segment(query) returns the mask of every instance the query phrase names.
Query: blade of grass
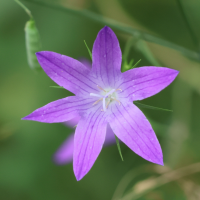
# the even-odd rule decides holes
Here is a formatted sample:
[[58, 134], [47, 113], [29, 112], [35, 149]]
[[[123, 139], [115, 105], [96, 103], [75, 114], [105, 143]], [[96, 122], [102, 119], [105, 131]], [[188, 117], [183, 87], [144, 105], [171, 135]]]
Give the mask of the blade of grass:
[[85, 40], [84, 41], [84, 42], [88, 51], [89, 54], [92, 61], [92, 54]]
[[65, 89], [64, 87], [60, 86], [49, 86], [52, 88]]
[[135, 68], [141, 61], [141, 59], [139, 60], [134, 64], [132, 68]]
[[135, 101], [134, 104], [135, 104], [142, 107], [150, 109], [159, 110], [164, 111], [173, 112], [173, 110], [165, 109], [157, 107], [146, 105]]
[[121, 150], [119, 141], [117, 136], [115, 135], [116, 142], [119, 153], [122, 160], [123, 162], [123, 158]]

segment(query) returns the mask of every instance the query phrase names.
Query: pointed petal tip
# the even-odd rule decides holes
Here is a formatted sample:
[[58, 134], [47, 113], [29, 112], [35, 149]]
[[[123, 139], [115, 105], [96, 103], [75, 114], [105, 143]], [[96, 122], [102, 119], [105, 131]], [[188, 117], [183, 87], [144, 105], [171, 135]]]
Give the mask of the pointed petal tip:
[[28, 120], [27, 117], [27, 116], [20, 119], [22, 120]]
[[173, 69], [176, 75], [180, 74], [179, 73], [179, 71], [174, 69]]
[[112, 29], [110, 27], [106, 26], [103, 26], [105, 27], [100, 30], [100, 31], [104, 31], [107, 32], [105, 31], [110, 32], [114, 33]]
[[106, 27], [105, 25], [103, 29], [107, 30], [112, 29], [106, 25]]
[[77, 181], [80, 181], [82, 178], [75, 176]]
[[[74, 174], [77, 181], [80, 181], [85, 175], [78, 173], [77, 174], [75, 170], [74, 169]], [[73, 164], [74, 164], [74, 163], [73, 162]]]
[[42, 56], [43, 54], [49, 52], [47, 51], [38, 51], [40, 52], [36, 52], [35, 55], [38, 56]]
[[178, 70], [170, 69], [174, 71], [172, 72], [174, 72], [172, 76], [173, 78], [173, 80], [178, 76], [179, 72]]
[[98, 32], [101, 33], [106, 33], [106, 32], [111, 34], [114, 33], [112, 29], [110, 27], [106, 26], [105, 26]]
[[22, 120], [32, 120], [30, 116], [32, 114], [30, 114], [26, 116], [22, 118], [20, 119]]
[[164, 163], [162, 158], [161, 160], [154, 162], [153, 163], [163, 166], [164, 166]]
[[163, 160], [158, 163], [156, 163], [162, 166], [164, 166], [164, 164]]
[[[164, 166], [164, 162], [163, 162], [163, 159], [159, 160], [146, 159], [148, 161], [155, 164], [154, 164], [161, 165], [161, 166]], [[145, 159], [145, 158], [144, 158]]]
[[36, 56], [41, 55], [41, 53], [44, 51], [40, 51], [35, 53]]

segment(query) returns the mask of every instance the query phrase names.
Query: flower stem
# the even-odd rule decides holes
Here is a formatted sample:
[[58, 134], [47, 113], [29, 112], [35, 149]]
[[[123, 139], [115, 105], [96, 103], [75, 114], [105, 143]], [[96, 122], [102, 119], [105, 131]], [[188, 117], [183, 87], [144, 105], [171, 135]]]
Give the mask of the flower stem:
[[185, 13], [184, 8], [182, 4], [181, 0], [177, 0], [177, 4], [179, 8], [181, 14], [185, 23], [186, 27], [187, 27], [190, 34], [191, 38], [192, 39], [194, 44], [199, 52], [200, 50], [199, 42], [191, 26]]
[[100, 15], [87, 10], [74, 9], [65, 7], [59, 5], [41, 1], [35, 0], [23, 0], [25, 1], [37, 4], [43, 6], [62, 11], [68, 13], [75, 14], [75, 15], [87, 18], [96, 22], [98, 22], [116, 29], [117, 30], [127, 33], [135, 37], [136, 37], [140, 36], [143, 40], [155, 43], [175, 50], [180, 52], [184, 55], [191, 58], [198, 60], [200, 60], [199, 53], [195, 52], [183, 47], [176, 44], [160, 38], [139, 30], [133, 28], [125, 24], [117, 22], [118, 21], [108, 18], [104, 17]]
[[30, 10], [23, 4], [18, 0], [14, 0], [17, 4], [21, 6], [29, 16], [31, 20], [32, 18], [33, 20], [33, 17]]

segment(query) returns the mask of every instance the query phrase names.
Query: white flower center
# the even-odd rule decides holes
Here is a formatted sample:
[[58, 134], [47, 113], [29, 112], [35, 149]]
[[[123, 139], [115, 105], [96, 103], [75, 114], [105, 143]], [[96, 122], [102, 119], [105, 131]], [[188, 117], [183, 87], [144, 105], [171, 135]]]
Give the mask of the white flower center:
[[120, 106], [120, 101], [117, 100], [116, 97], [117, 99], [116, 91], [120, 90], [121, 91], [123, 90], [119, 89], [115, 89], [105, 90], [99, 86], [97, 85], [98, 88], [103, 91], [103, 94], [98, 94], [90, 93], [90, 96], [100, 97], [100, 99], [95, 102], [94, 103], [93, 105], [97, 104], [98, 102], [102, 100], [103, 104], [103, 111], [107, 111], [105, 110], [107, 109], [109, 104], [114, 100], [118, 102]]

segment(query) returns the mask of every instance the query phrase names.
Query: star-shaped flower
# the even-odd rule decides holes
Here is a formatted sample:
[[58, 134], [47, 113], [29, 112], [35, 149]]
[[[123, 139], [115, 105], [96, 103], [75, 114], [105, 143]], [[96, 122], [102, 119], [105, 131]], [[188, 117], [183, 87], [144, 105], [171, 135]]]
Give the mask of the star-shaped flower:
[[178, 74], [178, 71], [172, 69], [161, 67], [146, 67], [134, 68], [121, 74], [121, 66], [122, 56], [118, 40], [113, 31], [108, 27], [104, 27], [98, 34], [93, 46], [92, 57], [92, 68], [91, 70], [80, 62], [67, 56], [52, 52], [44, 51], [36, 53], [37, 58], [41, 66], [48, 76], [59, 85], [75, 94], [75, 96], [67, 97], [50, 103], [38, 109], [22, 119], [49, 123], [64, 122], [81, 115], [81, 118], [75, 132], [74, 140], [73, 163], [74, 172], [77, 180], [81, 179], [86, 175], [93, 165], [99, 154], [105, 141], [107, 124], [109, 124], [116, 136], [138, 155], [151, 162], [163, 165], [163, 157], [161, 148], [156, 136], [150, 124], [144, 115], [133, 103], [133, 101], [142, 100], [158, 93], [172, 82]]

